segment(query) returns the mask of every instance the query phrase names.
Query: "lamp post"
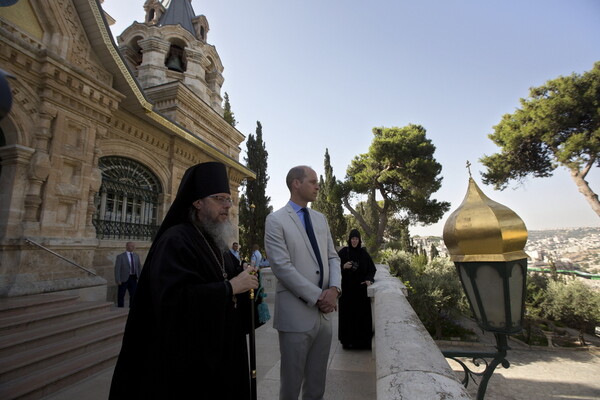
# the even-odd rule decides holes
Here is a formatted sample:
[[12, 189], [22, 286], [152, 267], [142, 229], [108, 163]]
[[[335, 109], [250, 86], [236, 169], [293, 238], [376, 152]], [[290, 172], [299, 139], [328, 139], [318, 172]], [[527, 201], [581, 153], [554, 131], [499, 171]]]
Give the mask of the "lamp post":
[[[463, 203], [449, 217], [444, 227], [444, 241], [454, 263], [472, 312], [482, 330], [495, 334], [497, 352], [479, 352], [443, 351], [444, 356], [458, 362], [465, 372], [463, 383], [466, 387], [469, 382], [469, 376], [482, 376], [477, 395], [478, 400], [484, 399], [487, 384], [496, 367], [500, 364], [507, 369], [511, 364], [505, 359], [507, 352], [510, 348], [507, 343], [508, 335], [519, 333], [522, 329], [522, 322], [524, 315], [527, 266], [527, 256], [523, 250], [527, 239], [527, 230], [522, 220], [510, 209], [489, 199], [479, 188], [471, 177], [469, 180], [469, 187]], [[484, 372], [472, 372], [458, 357], [469, 357], [477, 367], [482, 360], [486, 366]], [[492, 358], [490, 364], [484, 359]]]

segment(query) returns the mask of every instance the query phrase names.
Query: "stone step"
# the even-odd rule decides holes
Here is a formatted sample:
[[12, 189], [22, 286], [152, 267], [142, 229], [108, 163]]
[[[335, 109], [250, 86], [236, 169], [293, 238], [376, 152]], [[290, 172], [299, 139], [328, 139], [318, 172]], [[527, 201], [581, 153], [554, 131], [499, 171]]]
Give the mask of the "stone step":
[[33, 306], [21, 309], [20, 313], [6, 316], [0, 312], [0, 335], [4, 335], [45, 326], [51, 323], [57, 323], [67, 321], [84, 316], [103, 313], [107, 311], [112, 307], [112, 303], [106, 302], [79, 301], [77, 302], [62, 304], [56, 304], [52, 307], [46, 306]]
[[33, 372], [21, 378], [0, 385], [0, 398], [4, 400], [36, 400], [62, 389], [111, 366], [115, 363], [119, 353], [121, 344], [117, 343], [79, 356], [70, 358], [60, 363], [48, 368]]
[[60, 295], [49, 293], [50, 294], [45, 294], [22, 296], [16, 297], [0, 298], [0, 316], [7, 317], [14, 315], [18, 315], [35, 310], [40, 310], [52, 308], [69, 303], [73, 303], [78, 300], [78, 296], [74, 295]]
[[111, 310], [105, 309], [104, 313], [93, 314], [63, 321], [54, 321], [46, 325], [18, 332], [14, 332], [0, 336], [0, 358], [8, 357], [16, 353], [32, 349], [36, 347], [63, 340], [73, 339], [97, 330], [102, 328], [103, 324], [109, 324], [115, 321], [121, 321], [124, 327], [128, 309], [119, 309]]
[[106, 346], [110, 346], [116, 343], [121, 343], [125, 323], [124, 319], [114, 319], [105, 324], [101, 327], [91, 332], [72, 338], [65, 339], [32, 348], [27, 350], [17, 351], [13, 354], [0, 359], [0, 384], [16, 379], [20, 378], [37, 370], [50, 367], [60, 362]]

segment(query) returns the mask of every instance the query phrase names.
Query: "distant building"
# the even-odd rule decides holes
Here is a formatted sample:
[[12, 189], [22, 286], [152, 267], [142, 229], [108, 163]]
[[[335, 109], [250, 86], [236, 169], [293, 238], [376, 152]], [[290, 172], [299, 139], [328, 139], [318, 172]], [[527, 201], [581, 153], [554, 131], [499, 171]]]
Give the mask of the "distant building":
[[[223, 66], [215, 47], [208, 43], [209, 20], [203, 15], [195, 16], [190, 0], [172, 0], [167, 8], [158, 0], [144, 1], [145, 21], [134, 23], [122, 33], [116, 46], [107, 23], [114, 20], [102, 11], [96, 0], [20, 1], [14, 5], [0, 8], [0, 67], [16, 77], [12, 82], [13, 108], [0, 124], [0, 297], [68, 290], [90, 297], [111, 297], [114, 285], [113, 265], [116, 255], [124, 250], [125, 241], [135, 241], [142, 256], [148, 250], [153, 235], [171, 204], [184, 171], [195, 163], [216, 160], [228, 165], [232, 195], [237, 201], [240, 183], [255, 174], [238, 162], [243, 135], [223, 119], [221, 90]], [[32, 244], [38, 243], [99, 275], [94, 276]], [[237, 225], [237, 209], [232, 209], [234, 220]]]

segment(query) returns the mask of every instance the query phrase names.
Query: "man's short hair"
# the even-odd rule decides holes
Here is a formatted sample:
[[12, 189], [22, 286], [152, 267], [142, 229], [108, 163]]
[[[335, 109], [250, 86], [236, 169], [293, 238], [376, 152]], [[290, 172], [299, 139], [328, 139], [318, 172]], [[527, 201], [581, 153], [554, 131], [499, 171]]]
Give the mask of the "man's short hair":
[[286, 183], [287, 187], [291, 190], [292, 186], [292, 182], [296, 179], [300, 181], [302, 181], [307, 175], [306, 171], [310, 168], [310, 167], [303, 165], [299, 165], [301, 166], [297, 166], [290, 169], [286, 177]]

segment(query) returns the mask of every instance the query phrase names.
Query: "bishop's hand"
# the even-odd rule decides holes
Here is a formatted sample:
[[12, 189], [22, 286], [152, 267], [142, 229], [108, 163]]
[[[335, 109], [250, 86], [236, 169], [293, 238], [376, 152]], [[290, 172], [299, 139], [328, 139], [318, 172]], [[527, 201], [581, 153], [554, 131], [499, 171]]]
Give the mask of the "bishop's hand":
[[230, 280], [230, 282], [234, 294], [237, 294], [246, 292], [251, 289], [258, 289], [258, 279], [255, 273], [255, 268], [249, 267]]

